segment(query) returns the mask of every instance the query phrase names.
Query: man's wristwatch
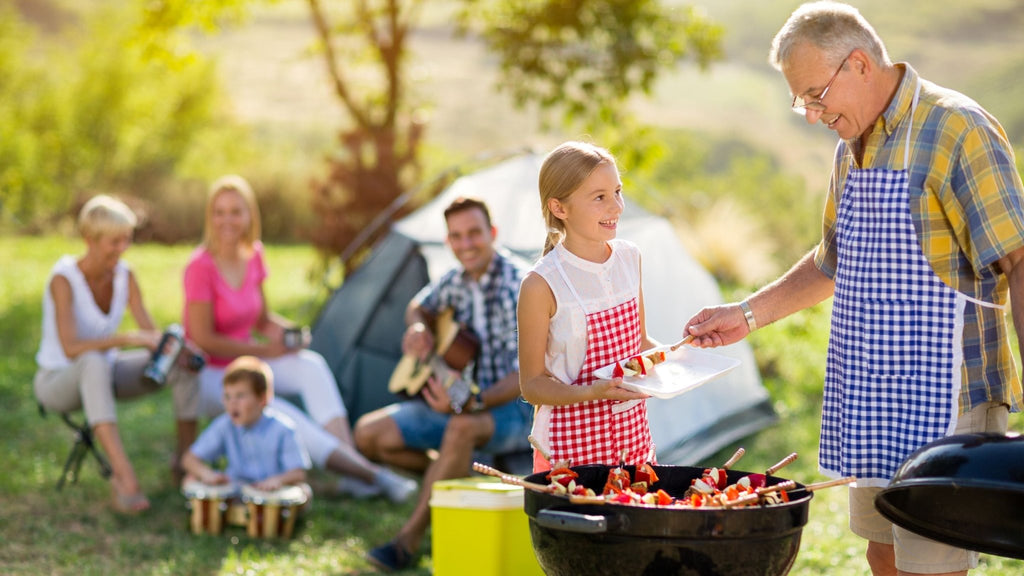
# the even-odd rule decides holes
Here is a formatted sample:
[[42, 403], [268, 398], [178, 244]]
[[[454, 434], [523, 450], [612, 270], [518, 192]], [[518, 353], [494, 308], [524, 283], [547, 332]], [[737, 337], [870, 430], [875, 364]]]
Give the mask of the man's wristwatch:
[[466, 407], [470, 413], [478, 413], [486, 409], [486, 406], [483, 401], [481, 393], [477, 391], [470, 399], [467, 403]]
[[739, 305], [742, 311], [749, 330], [752, 334], [757, 328], [757, 322], [747, 300], [742, 300]]

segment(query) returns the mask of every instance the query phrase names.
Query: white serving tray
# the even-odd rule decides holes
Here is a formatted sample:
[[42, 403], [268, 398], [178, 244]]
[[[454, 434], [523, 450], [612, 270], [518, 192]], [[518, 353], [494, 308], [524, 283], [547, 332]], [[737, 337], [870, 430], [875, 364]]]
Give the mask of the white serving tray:
[[[658, 351], [664, 351], [667, 359], [649, 369], [647, 375], [623, 376], [623, 387], [630, 390], [644, 393], [657, 398], [671, 398], [697, 387], [733, 369], [741, 363], [738, 359], [684, 345], [673, 352], [668, 344], [650, 349], [641, 353], [646, 354]], [[597, 378], [605, 380], [613, 380], [614, 363], [598, 369], [594, 373]], [[619, 360], [624, 364], [630, 357]]]

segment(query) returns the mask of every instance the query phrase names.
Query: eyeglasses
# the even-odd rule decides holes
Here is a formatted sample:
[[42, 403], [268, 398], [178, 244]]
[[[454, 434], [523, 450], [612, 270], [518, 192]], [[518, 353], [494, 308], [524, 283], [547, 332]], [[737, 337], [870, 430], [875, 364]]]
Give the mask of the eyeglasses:
[[805, 99], [805, 97], [798, 95], [794, 97], [791, 106], [794, 113], [804, 115], [808, 109], [817, 112], [824, 112], [827, 108], [823, 101], [829, 92], [831, 86], [842, 70], [850, 56], [849, 54], [841, 63], [838, 68], [824, 87], [819, 96], [811, 99]]

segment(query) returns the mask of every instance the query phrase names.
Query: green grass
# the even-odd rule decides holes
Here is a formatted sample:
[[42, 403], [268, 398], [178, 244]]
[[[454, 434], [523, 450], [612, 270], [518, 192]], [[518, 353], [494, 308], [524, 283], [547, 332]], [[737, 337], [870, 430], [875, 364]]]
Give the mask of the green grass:
[[[154, 508], [140, 517], [120, 517], [108, 511], [109, 488], [90, 461], [84, 465], [80, 482], [57, 493], [54, 486], [71, 443], [69, 433], [55, 417], [39, 418], [30, 387], [39, 332], [41, 291], [52, 263], [62, 254], [80, 252], [80, 242], [58, 238], [0, 237], [0, 328], [0, 404], [5, 408], [0, 424], [0, 460], [6, 467], [0, 478], [0, 574], [367, 574], [373, 572], [362, 557], [367, 548], [390, 538], [411, 511], [411, 504], [396, 507], [382, 502], [364, 503], [320, 495], [291, 541], [275, 542], [249, 539], [240, 528], [231, 528], [224, 536], [194, 536], [187, 532], [185, 500], [171, 483], [167, 466], [173, 443], [173, 418], [168, 395], [160, 393], [120, 406], [119, 415], [126, 446]], [[823, 305], [754, 334], [752, 342], [781, 418], [778, 425], [742, 442], [748, 453], [736, 468], [754, 470], [766, 468], [794, 450], [801, 456], [784, 475], [806, 482], [822, 479], [816, 470], [817, 435], [828, 310]], [[813, 500], [793, 576], [862, 575], [868, 572], [863, 556], [864, 543], [848, 531], [845, 489], [819, 491]], [[317, 257], [310, 248], [298, 246], [269, 246], [267, 252], [272, 277], [267, 291], [274, 308], [299, 321], [311, 322], [321, 295], [316, 282]], [[149, 308], [161, 324], [178, 320], [181, 308], [180, 274], [192, 247], [133, 246], [125, 255], [138, 272]], [[1024, 573], [1024, 562], [983, 555], [982, 566], [972, 574], [993, 576]], [[409, 574], [431, 574], [431, 560], [427, 554]], [[737, 446], [731, 446], [700, 464], [711, 465], [724, 461]], [[1011, 420], [1014, 430], [1024, 430], [1019, 414]], [[314, 483], [330, 481], [328, 476], [316, 472]]]

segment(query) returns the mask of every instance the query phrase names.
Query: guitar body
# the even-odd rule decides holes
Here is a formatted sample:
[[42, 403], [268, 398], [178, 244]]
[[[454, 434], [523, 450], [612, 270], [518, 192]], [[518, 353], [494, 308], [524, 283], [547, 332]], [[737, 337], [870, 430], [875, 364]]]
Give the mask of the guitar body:
[[391, 393], [413, 396], [418, 395], [429, 378], [435, 372], [434, 363], [439, 362], [452, 371], [461, 372], [474, 360], [479, 350], [479, 338], [468, 328], [454, 321], [454, 312], [447, 308], [435, 320], [435, 352], [425, 362], [409, 354], [403, 355], [391, 376], [388, 388]]

